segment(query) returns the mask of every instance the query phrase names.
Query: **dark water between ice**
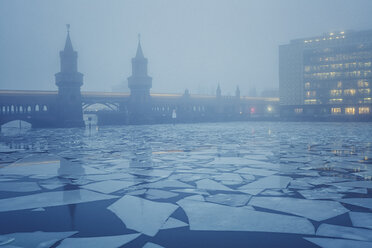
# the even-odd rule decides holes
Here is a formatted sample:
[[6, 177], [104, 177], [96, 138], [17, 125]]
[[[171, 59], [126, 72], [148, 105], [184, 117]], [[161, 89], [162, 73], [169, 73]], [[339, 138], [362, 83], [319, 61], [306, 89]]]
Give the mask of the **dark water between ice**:
[[139, 126], [116, 126], [87, 129], [46, 129], [30, 130], [11, 128], [3, 128], [0, 140], [0, 247], [235, 247], [319, 247], [372, 247], [372, 125], [368, 123], [296, 123], [246, 122]]

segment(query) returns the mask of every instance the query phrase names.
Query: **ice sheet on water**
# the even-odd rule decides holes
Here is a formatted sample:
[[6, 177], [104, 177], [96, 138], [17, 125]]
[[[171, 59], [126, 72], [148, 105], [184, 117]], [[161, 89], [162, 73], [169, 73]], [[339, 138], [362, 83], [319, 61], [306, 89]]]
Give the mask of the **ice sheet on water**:
[[41, 212], [46, 210], [43, 208], [36, 208], [30, 211], [32, 211]]
[[331, 185], [338, 186], [351, 187], [368, 188], [372, 188], [372, 181], [350, 181], [352, 182], [347, 182], [335, 183]]
[[145, 193], [146, 193], [147, 190], [145, 189], [139, 189], [141, 190], [137, 190], [126, 192], [126, 194], [135, 196], [136, 195], [141, 195]]
[[345, 196], [344, 195], [344, 194], [339, 193], [333, 189], [327, 188], [316, 188], [318, 189], [308, 190], [300, 190], [298, 191], [304, 198], [313, 200], [318, 199], [340, 199]]
[[353, 193], [363, 194], [367, 194], [368, 192], [367, 188], [357, 188], [349, 187], [337, 186], [337, 190], [338, 192]]
[[372, 213], [356, 212], [349, 212], [349, 215], [352, 222], [352, 225], [358, 227], [363, 227], [372, 229]]
[[235, 173], [246, 174], [262, 176], [269, 176], [278, 173], [278, 171], [267, 170], [263, 169], [258, 169], [249, 167], [245, 167], [245, 168], [240, 169], [236, 171], [235, 172]]
[[167, 178], [168, 177], [173, 173], [173, 170], [155, 169], [138, 169], [136, 170], [131, 170], [130, 173], [134, 175], [146, 176], [157, 177]]
[[[34, 232], [30, 232], [14, 233], [4, 235], [0, 235], [0, 241], [3, 240], [5, 244], [14, 246], [25, 247], [50, 247], [57, 242], [61, 240], [71, 236], [77, 233], [76, 231], [66, 232], [47, 232], [38, 231]], [[9, 243], [5, 243], [7, 239]]]
[[338, 201], [349, 204], [353, 205], [367, 208], [372, 209], [372, 198], [348, 198], [344, 199], [339, 199]]
[[145, 197], [148, 199], [152, 200], [161, 199], [165, 199], [175, 197], [179, 195], [176, 193], [171, 192], [162, 190], [154, 189], [149, 189], [146, 193]]
[[340, 238], [357, 240], [366, 241], [372, 241], [372, 230], [370, 230], [362, 228], [349, 227], [336, 225], [332, 225], [323, 223], [319, 226], [315, 235], [322, 236]]
[[194, 194], [205, 195], [209, 195], [209, 193], [203, 190], [196, 189], [192, 188], [189, 189], [187, 188], [183, 189], [178, 189], [170, 190], [174, 192], [187, 193]]
[[325, 238], [311, 238], [305, 237], [304, 239], [317, 245], [323, 248], [357, 248], [368, 248], [372, 247], [372, 242], [360, 241], [343, 239]]
[[281, 196], [286, 194], [278, 190], [266, 190], [262, 192], [261, 191], [261, 195], [274, 196]]
[[257, 195], [261, 193], [261, 192], [265, 190], [265, 189], [262, 188], [261, 190], [260, 188], [258, 189], [252, 188], [254, 189], [246, 189], [242, 190], [240, 189], [237, 191], [251, 195]]
[[210, 179], [203, 179], [201, 180], [196, 182], [197, 188], [199, 189], [212, 190], [229, 191], [233, 191], [232, 189], [228, 187], [223, 185], [223, 184], [217, 182]]
[[163, 181], [159, 181], [152, 183], [147, 184], [146, 187], [151, 188], [194, 188], [194, 187], [188, 184], [175, 180], [161, 180]]
[[109, 194], [119, 190], [127, 188], [136, 184], [138, 184], [138, 182], [134, 181], [130, 181], [112, 180], [106, 180], [108, 181], [104, 181], [88, 184], [80, 187], [86, 189], [95, 191], [107, 194]]
[[164, 248], [164, 247], [154, 243], [148, 242], [142, 247], [145, 248]]
[[120, 218], [127, 228], [132, 229], [145, 234], [149, 236], [155, 236], [159, 230], [163, 225], [169, 217], [178, 207], [178, 206], [168, 203], [162, 203], [146, 200], [138, 197], [126, 195], [108, 207], [108, 209], [114, 213]]
[[188, 226], [188, 224], [184, 222], [174, 218], [170, 217], [169, 217], [167, 221], [165, 222], [161, 228], [162, 229], [170, 229], [183, 227]]
[[235, 207], [242, 206], [246, 205], [249, 200], [251, 197], [250, 195], [242, 194], [215, 194], [217, 195], [212, 195], [205, 198], [206, 201], [221, 204]]
[[112, 174], [94, 175], [89, 175], [85, 177], [86, 179], [94, 181], [100, 181], [109, 180], [122, 179], [126, 180], [131, 179], [135, 179], [138, 177], [129, 174], [127, 173], [114, 173]]
[[42, 190], [41, 189], [36, 182], [0, 182], [0, 191], [17, 192], [30, 192]]
[[96, 248], [115, 248], [120, 247], [130, 242], [140, 236], [142, 234], [124, 234], [126, 235], [109, 236], [97, 237], [75, 238], [68, 238], [63, 240], [59, 246], [56, 247], [60, 248], [79, 248], [83, 247]]
[[239, 190], [255, 189], [282, 188], [286, 188], [290, 182], [291, 182], [292, 178], [285, 176], [279, 176], [274, 175], [266, 177], [265, 177], [251, 183], [245, 185], [239, 188]]
[[52, 155], [30, 155], [25, 158], [18, 161], [10, 165], [0, 169], [0, 175], [9, 175], [28, 176], [42, 178], [49, 178], [57, 176], [79, 176], [87, 174], [98, 174], [103, 173], [96, 169], [88, 167], [84, 167], [78, 164], [74, 164], [61, 157]]
[[192, 195], [194, 196], [189, 196], [182, 199], [187, 200], [201, 201], [205, 201], [203, 196], [199, 195]]
[[242, 177], [240, 175], [232, 173], [224, 173], [217, 175], [213, 176], [213, 179], [218, 181], [222, 181], [223, 183], [224, 184], [233, 185], [242, 183], [243, 181]]
[[306, 234], [314, 234], [314, 227], [307, 219], [300, 217], [276, 214], [256, 211], [245, 207], [231, 207], [212, 203], [188, 200], [181, 200], [176, 203], [180, 205], [185, 212], [189, 220], [190, 230], [223, 231], [246, 231], [269, 232], [289, 233]]
[[296, 198], [282, 197], [259, 197], [255, 196], [250, 200], [249, 204], [254, 206], [288, 213], [305, 217], [316, 221], [320, 221], [328, 219], [345, 213], [349, 211], [349, 210], [345, 208], [339, 203], [334, 201], [314, 200], [300, 199]]
[[117, 198], [117, 196], [102, 194], [86, 190], [72, 190], [68, 191], [64, 191], [48, 192], [10, 198], [0, 199], [0, 212], [13, 211], [18, 210], [31, 209], [43, 207], [59, 206], [63, 205], [83, 203], [84, 202], [89, 202], [108, 199]]

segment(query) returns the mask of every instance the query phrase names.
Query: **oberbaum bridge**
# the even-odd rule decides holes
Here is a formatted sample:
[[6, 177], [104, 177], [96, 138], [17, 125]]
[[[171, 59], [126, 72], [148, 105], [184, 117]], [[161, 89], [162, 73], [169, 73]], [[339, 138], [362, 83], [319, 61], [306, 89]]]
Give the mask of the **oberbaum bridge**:
[[18, 120], [28, 122], [35, 128], [74, 127], [85, 127], [83, 113], [93, 113], [87, 107], [97, 104], [104, 105], [110, 109], [97, 111], [98, 125], [125, 124], [138, 124], [181, 123], [229, 121], [267, 120], [278, 118], [279, 98], [242, 97], [238, 86], [234, 96], [222, 96], [219, 84], [215, 96], [191, 95], [187, 89], [183, 94], [153, 94], [149, 92], [152, 86], [152, 79], [147, 73], [148, 60], [144, 56], [139, 39], [136, 55], [132, 60], [132, 75], [127, 79], [130, 93], [106, 92], [80, 92], [83, 84], [83, 74], [78, 72], [77, 65], [78, 53], [74, 51], [68, 29], [64, 50], [60, 52], [60, 72], [55, 74], [55, 83], [59, 90], [55, 91], [13, 90], [0, 90], [0, 126], [11, 121]]

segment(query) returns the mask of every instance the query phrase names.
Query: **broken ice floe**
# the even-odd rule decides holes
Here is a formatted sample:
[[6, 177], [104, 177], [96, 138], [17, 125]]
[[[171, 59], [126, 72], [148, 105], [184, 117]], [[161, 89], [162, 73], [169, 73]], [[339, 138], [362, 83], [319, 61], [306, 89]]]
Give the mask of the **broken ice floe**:
[[334, 201], [314, 200], [300, 199], [296, 198], [282, 197], [253, 197], [248, 204], [257, 207], [265, 208], [288, 213], [305, 217], [314, 220], [318, 221], [322, 221], [345, 213], [349, 211], [349, 210], [345, 208], [339, 203]]
[[102, 193], [109, 194], [119, 190], [127, 188], [136, 184], [138, 184], [138, 182], [134, 181], [130, 181], [112, 180], [106, 180], [108, 181], [104, 181], [88, 184], [80, 187], [87, 189], [100, 192]]
[[223, 184], [217, 182], [210, 179], [203, 179], [201, 180], [196, 182], [197, 187], [198, 189], [213, 190], [228, 191], [232, 191], [232, 189], [228, 187], [223, 185]]
[[274, 176], [270, 176], [259, 179], [258, 180], [251, 183], [245, 185], [239, 188], [239, 190], [256, 189], [278, 188], [286, 188], [292, 179], [292, 178], [284, 176], [278, 176], [272, 175]]
[[344, 199], [339, 199], [338, 201], [349, 204], [353, 205], [367, 208], [372, 209], [372, 198], [348, 198]]
[[32, 232], [12, 233], [4, 235], [0, 235], [0, 240], [9, 240], [3, 245], [10, 245], [16, 247], [43, 247], [50, 247], [56, 243], [61, 240], [71, 236], [77, 233], [76, 231], [66, 232], [49, 232], [35, 231], [37, 232]]
[[371, 188], [372, 190], [372, 181], [352, 181], [350, 182], [344, 182], [331, 184], [335, 186], [337, 186], [352, 187], [367, 188]]
[[174, 218], [170, 217], [169, 217], [167, 221], [165, 222], [161, 228], [162, 229], [170, 229], [183, 227], [188, 226], [188, 224], [184, 222]]
[[83, 247], [96, 248], [115, 248], [120, 247], [128, 243], [137, 238], [137, 237], [141, 235], [137, 233], [138, 234], [129, 234], [113, 236], [92, 237], [88, 237], [68, 238], [63, 240], [59, 246], [56, 247], [60, 248], [79, 248]]
[[194, 187], [190, 185], [176, 180], [161, 180], [163, 181], [159, 181], [145, 185], [148, 188], [192, 188]]
[[13, 211], [17, 210], [30, 209], [45, 207], [57, 206], [87, 202], [117, 198], [117, 196], [102, 194], [86, 190], [72, 190], [68, 191], [64, 191], [48, 192], [10, 198], [0, 199], [0, 212]]
[[185, 212], [189, 220], [190, 230], [226, 231], [246, 231], [269, 232], [289, 233], [306, 234], [314, 234], [314, 227], [307, 219], [300, 217], [277, 214], [255, 211], [245, 207], [231, 207], [212, 203], [189, 200], [181, 200], [177, 202]]
[[269, 176], [277, 173], [277, 171], [274, 171], [262, 169], [258, 169], [249, 167], [245, 167], [245, 168], [240, 169], [236, 171], [235, 172], [235, 173], [246, 174], [262, 176]]
[[345, 196], [343, 195], [345, 194], [338, 193], [336, 190], [327, 188], [316, 188], [318, 189], [306, 190], [300, 190], [298, 191], [304, 198], [312, 200], [319, 199], [339, 199]]
[[325, 238], [311, 238], [305, 237], [304, 239], [317, 245], [323, 248], [357, 248], [355, 247], [362, 248], [368, 248], [372, 247], [372, 242], [360, 241], [343, 239]]
[[149, 242], [147, 243], [142, 247], [145, 248], [164, 248], [164, 247], [154, 243]]
[[171, 192], [167, 191], [160, 190], [154, 189], [149, 189], [146, 193], [145, 197], [148, 199], [153, 200], [160, 199], [164, 199], [171, 198], [179, 195], [176, 193]]
[[35, 182], [1, 182], [0, 185], [0, 191], [17, 192], [30, 192], [42, 190], [41, 189]]
[[215, 194], [217, 195], [212, 195], [205, 198], [206, 200], [207, 201], [220, 204], [236, 207], [240, 206], [244, 206], [248, 202], [251, 197], [250, 195], [242, 194]]
[[370, 230], [362, 228], [349, 227], [345, 226], [333, 225], [323, 223], [319, 226], [317, 230], [316, 235], [320, 236], [333, 237], [338, 238], [351, 239], [365, 241], [372, 241], [372, 230]]
[[171, 214], [179, 207], [175, 205], [168, 203], [162, 203], [146, 200], [138, 197], [126, 195], [108, 207], [108, 209], [117, 215], [123, 222], [127, 228], [132, 229], [145, 234], [149, 236], [155, 236]]
[[352, 225], [358, 227], [363, 227], [372, 229], [372, 213], [356, 212], [349, 212], [349, 215], [352, 222]]

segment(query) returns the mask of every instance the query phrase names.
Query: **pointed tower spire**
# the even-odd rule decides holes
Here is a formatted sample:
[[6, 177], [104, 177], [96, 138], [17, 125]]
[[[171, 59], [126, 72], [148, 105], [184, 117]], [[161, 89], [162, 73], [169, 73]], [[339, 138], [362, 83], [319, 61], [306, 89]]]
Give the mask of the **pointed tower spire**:
[[235, 94], [236, 98], [240, 99], [240, 91], [239, 86], [237, 86]]
[[221, 97], [221, 91], [220, 84], [218, 84], [218, 86], [216, 90], [216, 97], [219, 98]]
[[136, 54], [136, 58], [138, 59], [142, 58], [140, 59], [144, 58], [144, 57], [141, 45], [140, 38], [140, 34], [138, 34], [138, 45]]
[[67, 34], [64, 50], [65, 52], [70, 51], [72, 52], [73, 50], [72, 44], [69, 33], [70, 28], [70, 24], [66, 24], [67, 30]]

